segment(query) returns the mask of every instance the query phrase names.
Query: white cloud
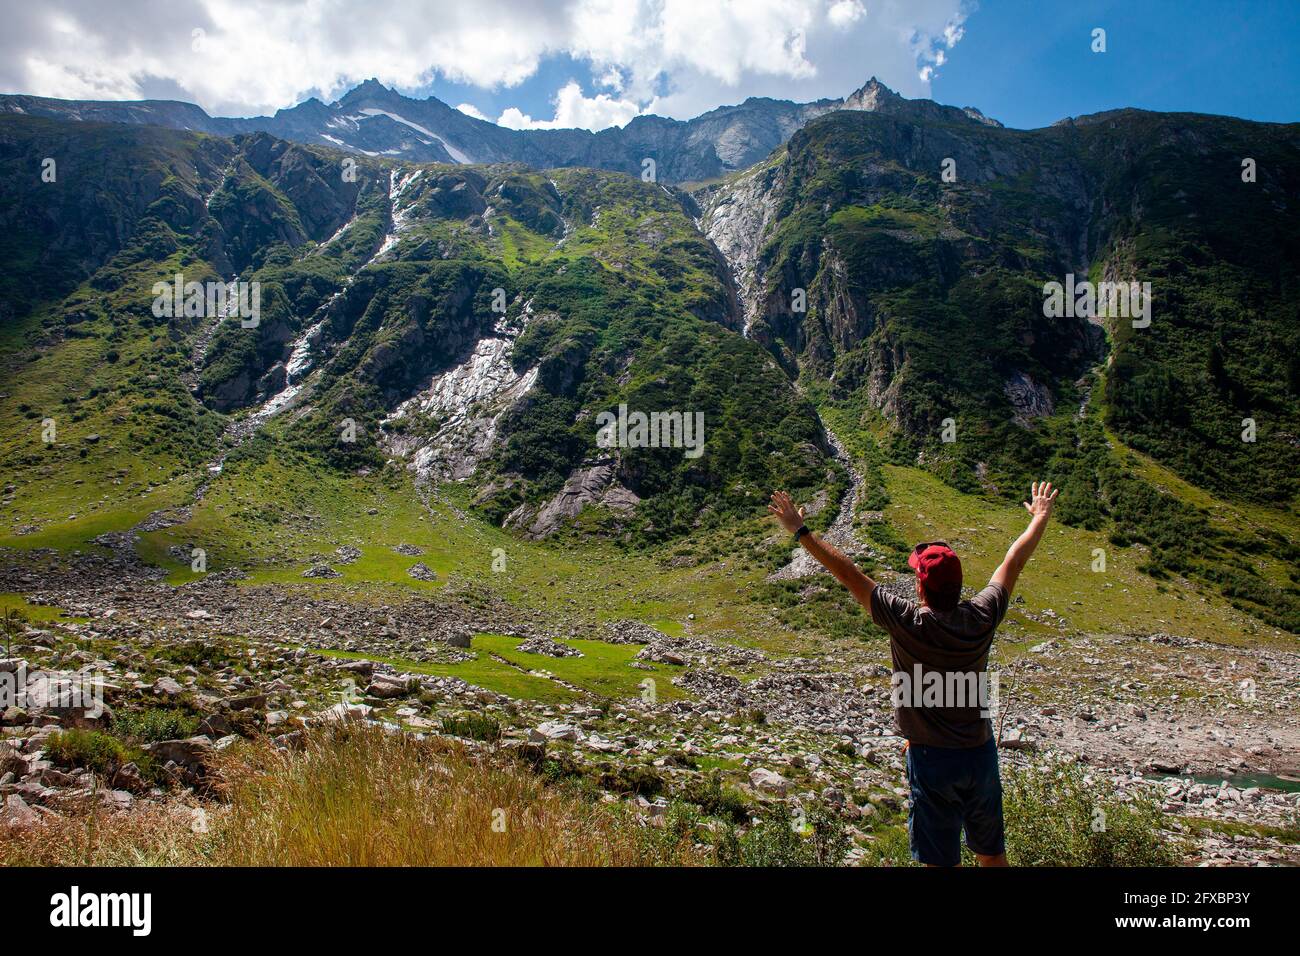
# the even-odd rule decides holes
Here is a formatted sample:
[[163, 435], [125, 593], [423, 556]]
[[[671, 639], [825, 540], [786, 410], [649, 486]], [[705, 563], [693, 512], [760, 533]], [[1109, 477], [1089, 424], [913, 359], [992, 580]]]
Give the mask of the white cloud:
[[487, 121], [488, 117], [470, 103], [462, 103], [455, 107], [459, 111], [474, 118]]
[[[120, 0], [109, 7], [100, 0], [50, 0], [18, 15], [18, 30], [6, 22], [5, 38], [0, 41], [0, 88], [64, 97], [140, 98], [160, 77], [211, 112], [245, 115], [291, 106], [313, 92], [329, 100], [372, 75], [388, 85], [415, 89], [437, 76], [486, 88], [513, 87], [534, 74], [541, 59], [566, 47], [565, 0], [488, 0], [440, 4], [433, 24], [426, 4], [412, 0], [383, 0], [352, 4], [332, 0]], [[203, 30], [201, 49], [193, 48], [193, 30]]]
[[866, 12], [865, 8], [859, 0], [840, 0], [832, 3], [827, 13], [827, 17], [831, 24], [840, 29], [844, 29], [864, 16]]
[[610, 67], [598, 80], [599, 85], [612, 89], [617, 93], [622, 93], [624, 86], [624, 79], [621, 71], [616, 67]]
[[[398, 89], [417, 90], [439, 77], [495, 92], [534, 80], [543, 59], [564, 54], [591, 68], [593, 97], [567, 86], [555, 95], [555, 117], [534, 119], [514, 107], [506, 111], [512, 123], [597, 127], [625, 122], [647, 108], [680, 119], [755, 95], [805, 100], [846, 95], [874, 74], [906, 96], [926, 96], [941, 53], [960, 42], [969, 0], [480, 0], [440, 3], [432, 19], [426, 2], [406, 0], [116, 0], [109, 15], [102, 0], [49, 0], [40, 4], [9, 4], [0, 44], [0, 90], [73, 98], [127, 99], [155, 96], [192, 100], [216, 115], [249, 115], [289, 107], [311, 94], [330, 100], [371, 75]], [[195, 30], [203, 31], [201, 49], [194, 50]]]
[[581, 128], [595, 131], [613, 126], [622, 127], [642, 111], [635, 101], [618, 99], [602, 93], [590, 98], [585, 96], [576, 81], [571, 81], [558, 91], [553, 101], [556, 113], [552, 120], [536, 120], [515, 107], [508, 107], [497, 120], [498, 125], [512, 129], [544, 129]]
[[937, 69], [947, 62], [945, 47], [952, 50], [964, 35], [964, 26], [965, 12], [959, 10], [944, 26], [939, 35], [919, 34], [913, 37], [913, 48], [919, 67], [918, 76], [922, 82], [928, 84]]

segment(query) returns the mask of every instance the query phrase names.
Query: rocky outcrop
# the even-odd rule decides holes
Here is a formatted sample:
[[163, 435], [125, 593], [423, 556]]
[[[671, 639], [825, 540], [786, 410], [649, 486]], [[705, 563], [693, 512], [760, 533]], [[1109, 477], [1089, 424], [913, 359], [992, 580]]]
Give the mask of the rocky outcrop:
[[1016, 370], [1004, 385], [1004, 390], [1013, 410], [1013, 417], [1017, 424], [1028, 427], [1037, 419], [1051, 415], [1054, 409], [1054, 402], [1050, 391], [1024, 372]]
[[[500, 418], [534, 386], [538, 372], [536, 368], [518, 374], [509, 359], [513, 343], [529, 318], [526, 309], [524, 320], [518, 323], [498, 322], [491, 335], [478, 340], [465, 360], [433, 376], [426, 387], [399, 405], [384, 422], [384, 444], [390, 452], [405, 459], [421, 478], [438, 481], [463, 479], [473, 474], [481, 461], [494, 449]], [[432, 432], [424, 432], [418, 423], [431, 423]]]
[[560, 526], [576, 517], [588, 506], [600, 506], [621, 514], [630, 514], [641, 499], [618, 481], [619, 464], [615, 456], [589, 460], [571, 474], [561, 490], [552, 498], [540, 506], [521, 505], [507, 516], [505, 526], [523, 530], [529, 538], [542, 538], [554, 533]]
[[783, 184], [781, 164], [765, 164], [721, 186], [705, 191], [699, 198], [702, 209], [700, 226], [731, 268], [742, 311], [742, 328], [747, 334], [759, 312], [764, 278], [759, 269], [759, 251], [776, 214], [777, 196]]

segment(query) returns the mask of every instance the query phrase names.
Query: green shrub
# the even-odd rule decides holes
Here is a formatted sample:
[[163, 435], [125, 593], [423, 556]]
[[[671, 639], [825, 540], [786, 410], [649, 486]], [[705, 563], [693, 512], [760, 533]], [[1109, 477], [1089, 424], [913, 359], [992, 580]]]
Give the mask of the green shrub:
[[681, 791], [681, 799], [692, 804], [699, 806], [705, 814], [730, 820], [735, 823], [742, 823], [749, 819], [749, 806], [743, 795], [737, 790], [722, 783], [721, 774], [716, 772], [692, 778]]
[[188, 641], [163, 647], [157, 649], [156, 656], [177, 665], [211, 669], [219, 669], [234, 667], [240, 663], [239, 659], [218, 646], [200, 641]]
[[822, 807], [815, 807], [801, 815], [784, 807], [767, 815], [758, 823], [742, 834], [731, 826], [724, 832], [717, 849], [718, 863], [725, 866], [788, 867], [831, 867], [841, 865], [851, 845], [843, 819]]
[[100, 774], [111, 774], [131, 760], [128, 750], [122, 742], [106, 733], [94, 730], [71, 729], [56, 732], [50, 736], [45, 746], [46, 753], [54, 763], [67, 767], [86, 767]]
[[[693, 848], [698, 844], [707, 843], [705, 821], [698, 810], [689, 803], [674, 800], [669, 803], [663, 815], [661, 825], [639, 825], [638, 845], [646, 865], [680, 865], [691, 858]], [[634, 816], [629, 810], [625, 809], [621, 811], [623, 818]]]
[[1183, 847], [1166, 832], [1166, 823], [1157, 801], [1150, 796], [1122, 797], [1104, 781], [1089, 779], [1084, 768], [1076, 763], [1041, 761], [1022, 768], [1007, 768], [1003, 776], [1008, 858], [1012, 865], [1118, 867], [1179, 865], [1183, 857]]
[[447, 735], [482, 741], [495, 742], [501, 738], [502, 729], [499, 721], [487, 715], [472, 713], [442, 717], [442, 732]]
[[197, 714], [177, 709], [149, 708], [139, 711], [122, 711], [114, 714], [111, 726], [112, 735], [127, 743], [139, 745], [165, 740], [183, 739], [194, 735], [197, 731], [200, 720]]
[[609, 766], [599, 774], [598, 783], [603, 788], [617, 793], [653, 796], [663, 791], [664, 782], [661, 776], [652, 768], [639, 765], [630, 766]]

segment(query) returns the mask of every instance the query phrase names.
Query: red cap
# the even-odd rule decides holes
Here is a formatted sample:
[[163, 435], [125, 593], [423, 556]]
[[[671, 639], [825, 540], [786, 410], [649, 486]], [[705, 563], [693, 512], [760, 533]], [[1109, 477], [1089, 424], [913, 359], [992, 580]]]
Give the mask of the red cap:
[[942, 594], [960, 590], [962, 582], [962, 568], [958, 556], [944, 542], [918, 544], [908, 559], [909, 566], [915, 570], [917, 579], [928, 592]]

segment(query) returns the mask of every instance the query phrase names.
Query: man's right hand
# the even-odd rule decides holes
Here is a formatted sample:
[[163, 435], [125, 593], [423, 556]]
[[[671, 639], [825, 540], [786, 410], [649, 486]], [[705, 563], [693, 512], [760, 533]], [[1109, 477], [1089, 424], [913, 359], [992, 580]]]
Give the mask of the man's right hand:
[[1059, 489], [1053, 490], [1051, 482], [1033, 482], [1031, 488], [1031, 500], [1023, 503], [1026, 508], [1035, 518], [1040, 517], [1049, 519], [1051, 515], [1055, 498], [1059, 493]]

